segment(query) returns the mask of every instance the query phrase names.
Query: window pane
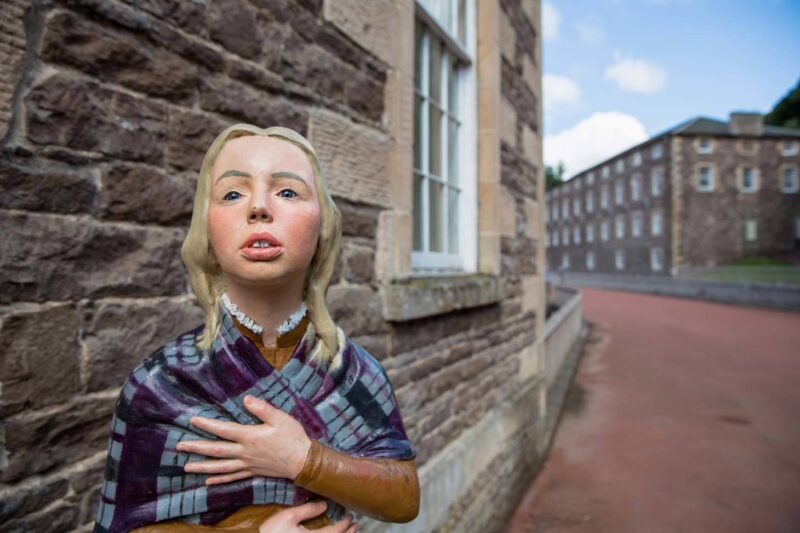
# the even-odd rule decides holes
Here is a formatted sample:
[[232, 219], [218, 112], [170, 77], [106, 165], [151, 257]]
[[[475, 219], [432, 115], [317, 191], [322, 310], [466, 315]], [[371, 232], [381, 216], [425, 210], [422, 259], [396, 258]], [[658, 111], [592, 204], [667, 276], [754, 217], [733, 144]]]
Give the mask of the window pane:
[[423, 178], [419, 175], [415, 173], [414, 175], [413, 210], [413, 250], [423, 250], [423, 207], [422, 209]]
[[429, 93], [432, 99], [439, 103], [441, 100], [441, 43], [436, 37], [430, 36], [429, 40], [430, 44], [429, 59], [430, 70], [429, 74], [430, 88]]
[[441, 119], [442, 113], [432, 102], [429, 107], [429, 116], [430, 120], [429, 135], [429, 151], [430, 157], [429, 172], [437, 176], [441, 176]]
[[429, 224], [430, 229], [429, 242], [429, 251], [438, 252], [443, 252], [442, 211], [443, 203], [443, 185], [435, 180], [431, 179], [427, 181], [430, 183], [429, 198], [429, 205], [430, 209]]
[[414, 130], [414, 163], [413, 165], [415, 169], [422, 169], [422, 136], [423, 104], [423, 98], [415, 94]]
[[458, 12], [459, 16], [458, 25], [458, 38], [463, 44], [466, 39], [466, 0], [459, 0], [459, 5]]
[[421, 25], [418, 20], [415, 20], [415, 60], [414, 81], [414, 85], [418, 90], [422, 91], [422, 88], [423, 60], [422, 56], [423, 52], [423, 30]]
[[458, 244], [458, 192], [455, 188], [448, 187], [449, 201], [449, 206], [448, 220], [449, 230], [448, 245], [450, 253], [458, 253], [459, 249]]
[[459, 183], [458, 176], [458, 125], [453, 119], [448, 120], [449, 126], [449, 145], [448, 149], [449, 161], [449, 183], [455, 185]]
[[458, 67], [456, 59], [449, 62], [448, 82], [448, 105], [447, 107], [448, 113], [455, 117], [459, 117], [457, 91], [457, 69]]

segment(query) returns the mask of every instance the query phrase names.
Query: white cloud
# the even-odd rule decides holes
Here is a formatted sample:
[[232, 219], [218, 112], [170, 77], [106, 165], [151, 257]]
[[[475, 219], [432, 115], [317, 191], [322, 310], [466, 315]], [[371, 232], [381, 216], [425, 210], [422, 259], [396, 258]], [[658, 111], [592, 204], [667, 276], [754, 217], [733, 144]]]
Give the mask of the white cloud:
[[580, 100], [582, 95], [580, 87], [571, 79], [565, 76], [549, 74], [545, 74], [542, 79], [544, 96], [543, 101], [544, 110], [548, 112], [555, 111], [559, 109], [574, 107]]
[[573, 127], [544, 138], [544, 160], [546, 165], [556, 165], [561, 161], [565, 166], [565, 176], [569, 177], [649, 138], [643, 125], [635, 116], [619, 112], [596, 112]]
[[605, 80], [614, 80], [622, 90], [644, 94], [654, 94], [663, 88], [666, 82], [666, 73], [658, 65], [643, 59], [627, 58], [616, 52], [614, 58], [614, 63], [606, 68], [604, 75]]
[[605, 36], [603, 29], [599, 25], [588, 22], [577, 22], [575, 25], [579, 38], [586, 44], [596, 44], [604, 40]]
[[561, 16], [559, 12], [552, 3], [548, 1], [544, 1], [542, 5], [542, 37], [544, 41], [552, 41], [558, 37]]

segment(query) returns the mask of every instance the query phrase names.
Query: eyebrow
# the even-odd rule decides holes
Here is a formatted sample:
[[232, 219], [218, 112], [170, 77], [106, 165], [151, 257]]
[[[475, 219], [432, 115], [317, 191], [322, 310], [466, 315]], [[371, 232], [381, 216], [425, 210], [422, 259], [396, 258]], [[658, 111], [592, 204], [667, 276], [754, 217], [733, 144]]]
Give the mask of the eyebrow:
[[[246, 172], [233, 169], [231, 169], [220, 175], [214, 182], [217, 183], [224, 178], [229, 177], [241, 177], [252, 178], [252, 175]], [[280, 171], [269, 174], [272, 178], [280, 178], [282, 177], [292, 179], [299, 181], [305, 185], [307, 185], [306, 180], [294, 173], [286, 171]]]

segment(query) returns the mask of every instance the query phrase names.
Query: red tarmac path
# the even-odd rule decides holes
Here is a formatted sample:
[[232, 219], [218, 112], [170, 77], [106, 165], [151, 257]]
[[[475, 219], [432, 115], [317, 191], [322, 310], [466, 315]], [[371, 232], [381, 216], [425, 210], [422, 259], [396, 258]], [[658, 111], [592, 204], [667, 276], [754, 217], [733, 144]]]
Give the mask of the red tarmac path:
[[583, 289], [583, 312], [593, 326], [546, 463], [519, 506], [510, 527], [510, 532], [615, 532], [800, 533], [800, 314], [625, 292]]

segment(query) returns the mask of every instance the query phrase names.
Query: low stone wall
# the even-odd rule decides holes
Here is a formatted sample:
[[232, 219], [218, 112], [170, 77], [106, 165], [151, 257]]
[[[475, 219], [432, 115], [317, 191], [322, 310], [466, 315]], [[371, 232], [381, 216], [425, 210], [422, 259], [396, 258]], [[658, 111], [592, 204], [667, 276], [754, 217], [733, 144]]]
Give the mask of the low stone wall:
[[570, 273], [563, 276], [564, 285], [575, 288], [588, 287], [639, 292], [698, 299], [741, 305], [748, 305], [789, 310], [800, 310], [800, 285], [713, 281], [709, 280], [695, 280], [648, 276], [631, 276], [596, 274], [576, 274]]

